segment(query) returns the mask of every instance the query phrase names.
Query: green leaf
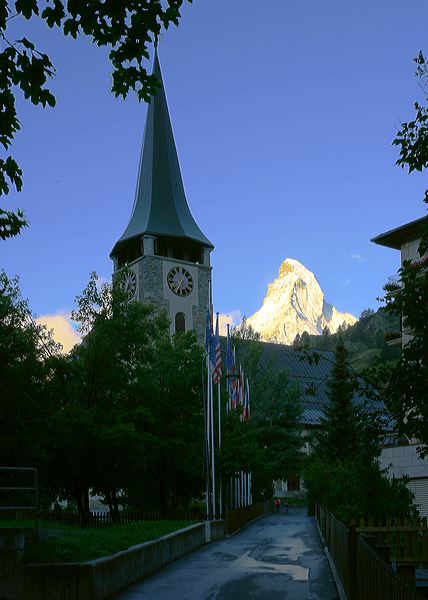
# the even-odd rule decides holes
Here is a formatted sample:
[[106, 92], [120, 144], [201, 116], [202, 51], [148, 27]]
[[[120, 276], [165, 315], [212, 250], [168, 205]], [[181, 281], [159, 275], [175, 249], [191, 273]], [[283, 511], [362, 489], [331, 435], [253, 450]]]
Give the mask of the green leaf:
[[37, 3], [37, 0], [16, 0], [15, 5], [16, 12], [21, 14], [28, 20], [31, 18], [32, 14], [38, 15], [39, 11]]
[[27, 39], [28, 38], [24, 38], [20, 40], [17, 42], [23, 44], [24, 47], [34, 52], [35, 48], [34, 44]]

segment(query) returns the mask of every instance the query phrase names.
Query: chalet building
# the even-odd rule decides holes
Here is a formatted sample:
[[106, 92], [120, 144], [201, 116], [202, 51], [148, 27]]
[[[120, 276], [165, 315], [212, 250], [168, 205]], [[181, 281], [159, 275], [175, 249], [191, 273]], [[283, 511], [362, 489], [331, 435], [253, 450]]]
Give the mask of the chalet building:
[[[381, 467], [388, 469], [389, 476], [399, 478], [408, 477], [409, 481], [407, 485], [415, 496], [415, 502], [422, 516], [428, 516], [428, 460], [420, 458], [417, 451], [420, 441], [414, 438], [399, 438], [395, 436], [389, 436], [384, 439], [381, 457]], [[418, 249], [421, 236], [421, 227], [428, 223], [428, 217], [423, 217], [386, 232], [375, 237], [371, 241], [379, 245], [401, 251], [401, 266], [405, 260], [416, 261], [420, 260]], [[401, 331], [397, 332], [387, 341], [391, 344], [398, 344], [403, 347], [412, 337], [412, 332], [406, 328], [404, 323]], [[400, 280], [398, 276], [394, 276], [389, 279], [389, 293], [400, 293]]]

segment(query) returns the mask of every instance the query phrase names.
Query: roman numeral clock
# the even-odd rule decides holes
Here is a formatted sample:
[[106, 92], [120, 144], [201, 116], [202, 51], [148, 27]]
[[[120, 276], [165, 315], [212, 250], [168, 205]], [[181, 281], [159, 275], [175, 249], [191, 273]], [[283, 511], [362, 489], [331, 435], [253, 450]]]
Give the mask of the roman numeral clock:
[[130, 220], [123, 234], [116, 243], [111, 253], [115, 273], [126, 267], [128, 271], [124, 285], [129, 298], [154, 305], [156, 309], [165, 311], [169, 317], [171, 333], [194, 329], [201, 344], [204, 340], [205, 320], [211, 277], [210, 254], [214, 247], [199, 228], [190, 211], [184, 189], [165, 93], [158, 57], [155, 52], [153, 72], [160, 84], [148, 107], [145, 130], [140, 160], [134, 204]]

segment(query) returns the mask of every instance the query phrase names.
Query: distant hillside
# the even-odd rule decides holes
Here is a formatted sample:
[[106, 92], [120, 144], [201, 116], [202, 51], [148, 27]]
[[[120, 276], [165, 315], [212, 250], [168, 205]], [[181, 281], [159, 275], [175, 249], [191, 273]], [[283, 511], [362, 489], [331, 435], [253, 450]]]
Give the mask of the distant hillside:
[[400, 357], [400, 346], [389, 347], [385, 341], [385, 332], [398, 332], [400, 328], [399, 318], [388, 313], [381, 307], [376, 313], [370, 309], [363, 311], [359, 320], [354, 324], [331, 335], [326, 328], [321, 336], [303, 333], [302, 336], [297, 336], [293, 344], [308, 343], [313, 349], [328, 350], [334, 350], [340, 337], [348, 351], [352, 366], [359, 371], [371, 366], [377, 357], [388, 362], [394, 362]]

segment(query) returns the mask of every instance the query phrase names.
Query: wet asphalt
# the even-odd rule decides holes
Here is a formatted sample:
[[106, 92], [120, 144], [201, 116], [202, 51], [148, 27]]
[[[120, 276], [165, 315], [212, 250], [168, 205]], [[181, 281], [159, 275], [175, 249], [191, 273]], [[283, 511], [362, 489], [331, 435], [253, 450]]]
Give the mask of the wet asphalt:
[[158, 572], [112, 597], [115, 600], [257, 600], [340, 600], [316, 527], [314, 518], [306, 516], [306, 509], [302, 507], [290, 507], [288, 513], [275, 513], [262, 518], [249, 525], [235, 535], [207, 545], [171, 563]]

